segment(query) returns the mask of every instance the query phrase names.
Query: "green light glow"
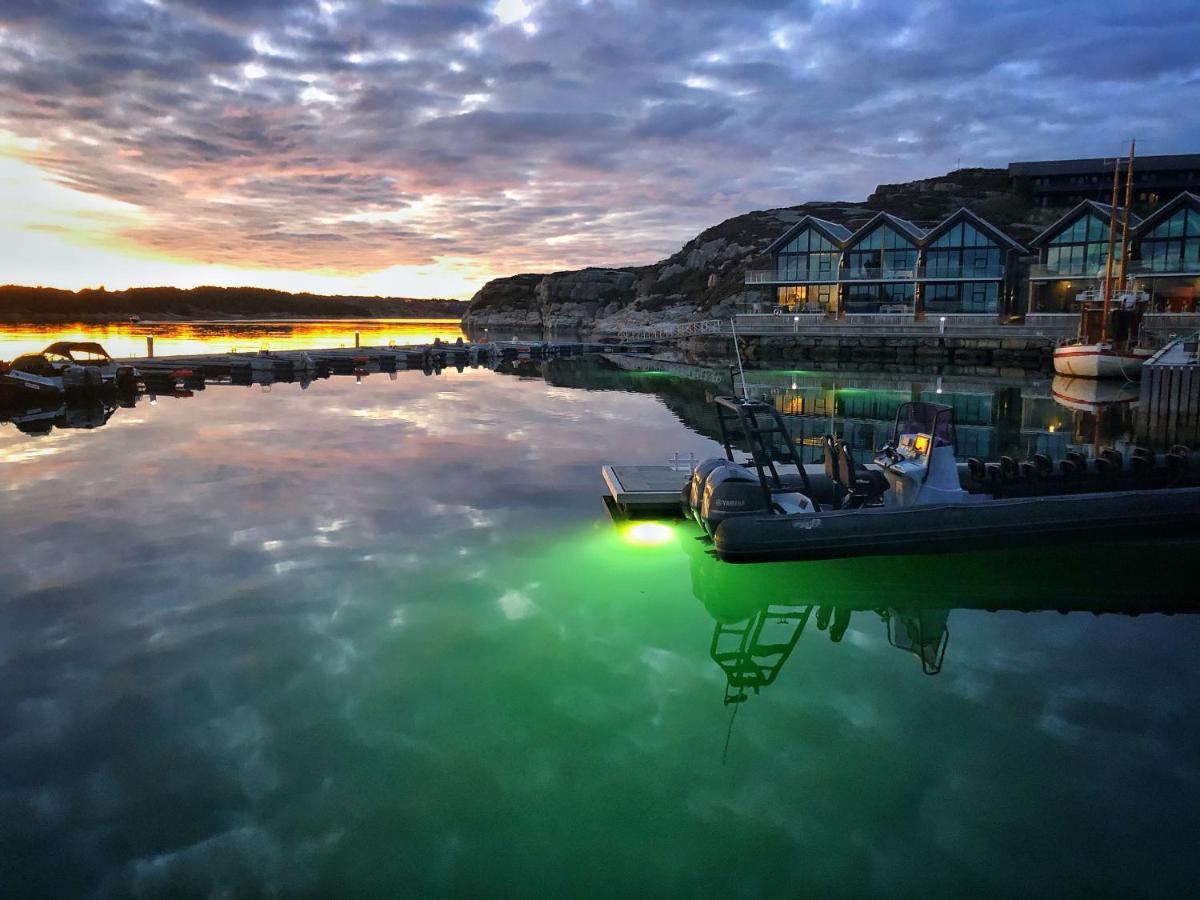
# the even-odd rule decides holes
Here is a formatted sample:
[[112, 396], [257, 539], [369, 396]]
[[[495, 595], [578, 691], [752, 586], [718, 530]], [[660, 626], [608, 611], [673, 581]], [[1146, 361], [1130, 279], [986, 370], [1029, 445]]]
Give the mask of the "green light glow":
[[644, 547], [660, 546], [669, 542], [675, 538], [675, 531], [667, 525], [656, 522], [641, 522], [626, 527], [623, 531], [623, 536], [627, 543]]

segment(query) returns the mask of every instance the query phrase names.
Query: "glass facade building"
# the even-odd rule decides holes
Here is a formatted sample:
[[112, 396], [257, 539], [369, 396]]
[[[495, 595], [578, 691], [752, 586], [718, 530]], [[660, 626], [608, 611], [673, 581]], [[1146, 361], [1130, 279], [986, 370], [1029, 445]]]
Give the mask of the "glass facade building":
[[884, 314], [919, 317], [927, 313], [1001, 316], [1015, 295], [1016, 259], [1028, 252], [1021, 245], [969, 210], [961, 209], [928, 230], [893, 215], [881, 212], [853, 233], [835, 224], [806, 216], [766, 249], [771, 258], [771, 268], [747, 272], [746, 282], [774, 290], [772, 311], [783, 313], [819, 313], [829, 317]]
[[[1150, 295], [1150, 313], [1200, 313], [1200, 197], [1185, 191], [1143, 220], [1131, 215], [1126, 277], [1133, 279], [1133, 287]], [[1081, 291], [1101, 289], [1108, 266], [1108, 225], [1112, 207], [1092, 201], [1083, 201], [1032, 241], [1040, 259], [1030, 270], [1029, 312], [1050, 313], [1075, 313], [1078, 308], [1074, 300]], [[1118, 272], [1122, 251], [1119, 230], [1113, 253], [1114, 277]]]

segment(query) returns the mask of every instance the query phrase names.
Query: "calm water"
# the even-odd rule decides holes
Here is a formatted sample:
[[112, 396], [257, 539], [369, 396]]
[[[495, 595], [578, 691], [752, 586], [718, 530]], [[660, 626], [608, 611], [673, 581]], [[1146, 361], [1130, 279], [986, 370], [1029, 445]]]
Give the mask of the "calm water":
[[[226, 387], [111, 411], [107, 424], [64, 414], [47, 435], [0, 426], [5, 524], [0, 540], [0, 893], [6, 896], [470, 893], [959, 895], [966, 893], [1156, 895], [1181, 892], [1200, 875], [1200, 666], [1194, 546], [1130, 547], [735, 567], [714, 562], [682, 524], [648, 544], [609, 522], [601, 504], [600, 464], [715, 452], [705, 406], [721, 377], [665, 367], [630, 373], [586, 360], [502, 373], [479, 370], [331, 378], [308, 386]], [[1118, 441], [1132, 425], [1127, 408], [1080, 411], [1056, 403], [1048, 382], [778, 372], [752, 375], [808, 435], [828, 418], [862, 445], [899, 398], [930, 393], [954, 404], [974, 447], [1004, 452]]]

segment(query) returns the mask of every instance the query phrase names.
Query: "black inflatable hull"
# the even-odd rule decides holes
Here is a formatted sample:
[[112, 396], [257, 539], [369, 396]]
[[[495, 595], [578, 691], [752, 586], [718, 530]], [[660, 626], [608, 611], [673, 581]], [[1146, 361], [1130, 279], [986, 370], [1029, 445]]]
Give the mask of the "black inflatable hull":
[[863, 509], [790, 516], [751, 515], [725, 519], [714, 533], [715, 555], [727, 562], [799, 561], [859, 556], [929, 554], [1070, 541], [1139, 539], [1160, 535], [1179, 536], [1200, 534], [1200, 488], [1162, 489], [990, 500], [965, 505]]

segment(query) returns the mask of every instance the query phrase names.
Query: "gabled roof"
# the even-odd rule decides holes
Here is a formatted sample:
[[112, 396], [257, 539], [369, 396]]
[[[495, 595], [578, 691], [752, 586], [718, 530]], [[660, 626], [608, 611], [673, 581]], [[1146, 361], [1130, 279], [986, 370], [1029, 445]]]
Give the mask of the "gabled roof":
[[926, 247], [960, 221], [969, 220], [974, 227], [987, 234], [999, 243], [1005, 245], [1019, 253], [1027, 254], [1029, 250], [986, 220], [965, 207], [961, 207], [956, 211], [952, 213], [925, 234], [923, 243]]
[[843, 226], [817, 217], [806, 214], [766, 248], [762, 253], [772, 253], [784, 246], [796, 235], [806, 227], [810, 226], [822, 233], [837, 246], [841, 247], [849, 239], [851, 232]]
[[[1030, 241], [1030, 246], [1035, 247], [1039, 246], [1059, 231], [1064, 224], [1078, 217], [1080, 213], [1087, 211], [1094, 212], [1108, 222], [1112, 209], [1111, 204], [1106, 204], [1091, 200], [1083, 200], [1045, 229]], [[1142, 220], [1136, 214], [1130, 213], [1129, 221], [1132, 226], [1138, 226]], [[1122, 218], [1124, 211], [1122, 207], [1117, 207], [1116, 211], [1118, 220]]]
[[925, 230], [907, 220], [886, 212], [879, 212], [853, 234], [846, 243], [847, 246], [856, 243], [868, 234], [882, 222], [888, 223], [903, 235], [907, 237], [916, 245], [920, 245], [925, 237]]
[[1138, 236], [1147, 233], [1182, 206], [1189, 205], [1200, 209], [1200, 197], [1188, 191], [1184, 191], [1165, 203], [1142, 221], [1138, 227]]

